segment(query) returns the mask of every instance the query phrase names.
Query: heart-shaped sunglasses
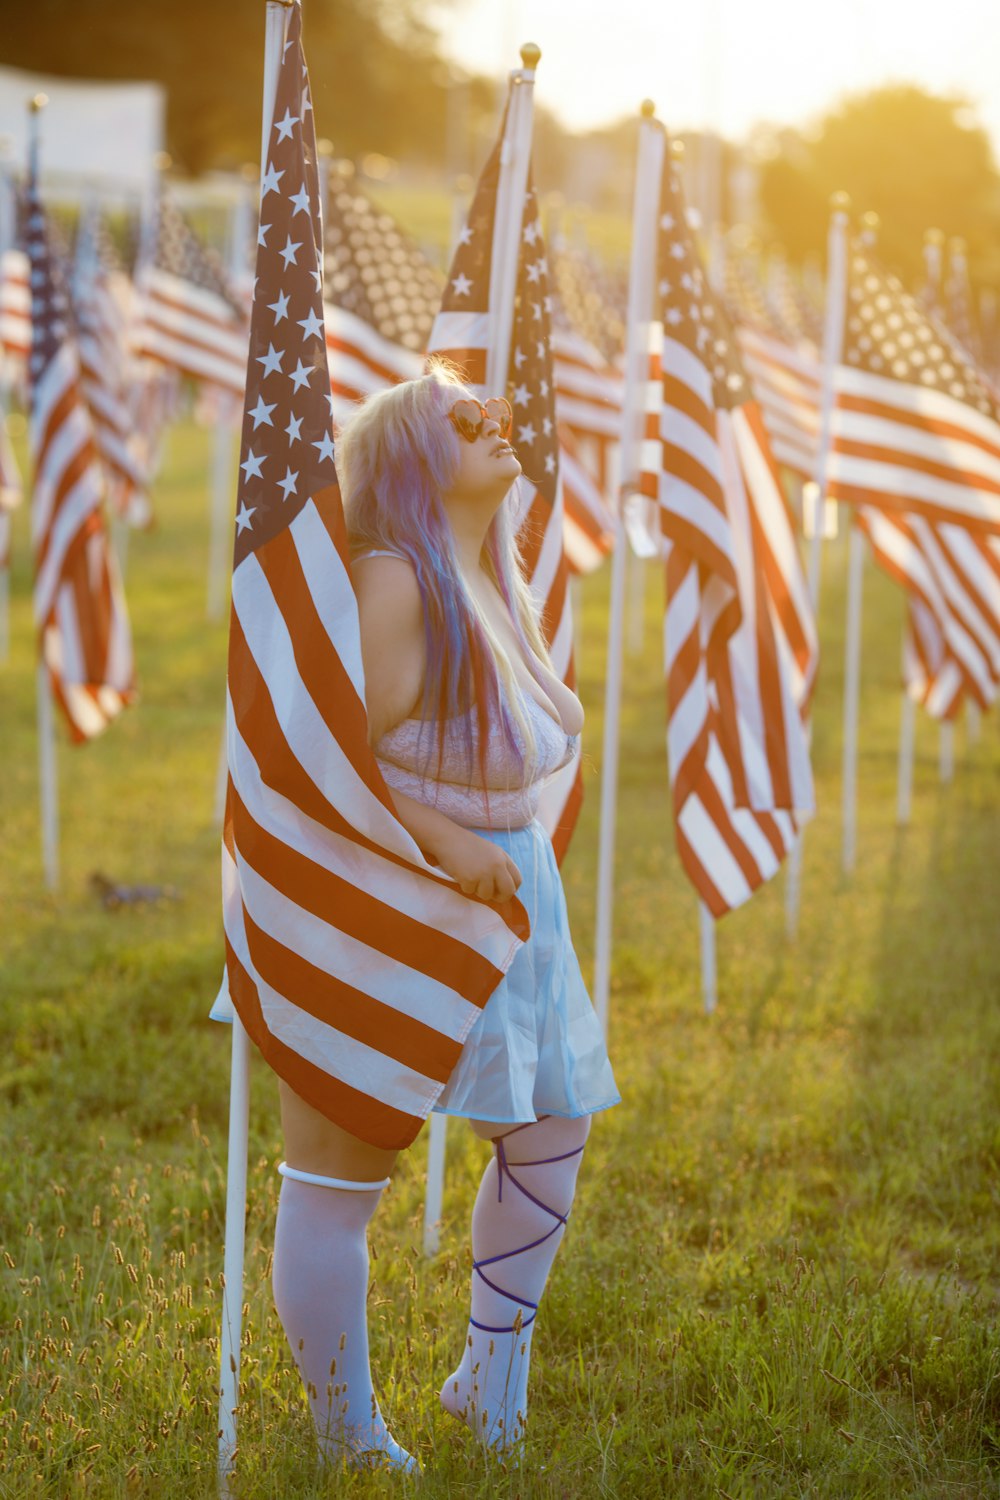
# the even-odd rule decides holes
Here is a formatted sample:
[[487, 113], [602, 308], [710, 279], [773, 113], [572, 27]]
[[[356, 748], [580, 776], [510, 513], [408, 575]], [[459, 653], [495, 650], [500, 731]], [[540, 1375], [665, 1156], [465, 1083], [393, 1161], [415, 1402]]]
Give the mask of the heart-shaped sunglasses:
[[448, 414], [456, 430], [462, 438], [471, 443], [479, 439], [486, 421], [496, 421], [498, 428], [498, 436], [504, 440], [511, 436], [513, 415], [511, 406], [504, 397], [491, 397], [483, 405], [471, 398], [463, 398], [456, 402]]

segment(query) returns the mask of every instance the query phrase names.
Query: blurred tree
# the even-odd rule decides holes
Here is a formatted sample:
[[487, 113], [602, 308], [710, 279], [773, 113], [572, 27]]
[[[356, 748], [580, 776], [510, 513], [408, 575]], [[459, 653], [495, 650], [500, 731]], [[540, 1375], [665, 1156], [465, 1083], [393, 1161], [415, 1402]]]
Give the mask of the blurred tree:
[[781, 131], [772, 140], [772, 154], [761, 163], [760, 202], [765, 228], [796, 260], [825, 251], [830, 195], [839, 188], [850, 193], [854, 214], [874, 209], [881, 217], [879, 239], [881, 258], [911, 287], [923, 276], [922, 248], [925, 228], [934, 227], [967, 240], [971, 278], [980, 285], [1000, 285], [1000, 179], [987, 134], [962, 96], [936, 97], [913, 85], [892, 85], [849, 98], [822, 119], [814, 132]]
[[[265, 4], [260, 0], [85, 0], [37, 0], [30, 6], [4, 6], [3, 59], [6, 64], [69, 77], [156, 80], [168, 89], [167, 148], [180, 167], [194, 173], [209, 167], [230, 167], [258, 157]], [[434, 31], [424, 22], [421, 0], [308, 0], [306, 41], [319, 133], [332, 139], [338, 155], [373, 153], [438, 160], [444, 151], [446, 96]]]

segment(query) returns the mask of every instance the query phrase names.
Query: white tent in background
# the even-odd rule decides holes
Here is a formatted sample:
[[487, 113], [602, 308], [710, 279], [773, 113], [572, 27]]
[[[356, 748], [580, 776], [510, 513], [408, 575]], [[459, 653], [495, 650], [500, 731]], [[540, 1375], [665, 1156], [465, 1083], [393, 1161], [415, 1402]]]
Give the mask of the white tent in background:
[[0, 147], [9, 164], [23, 165], [27, 155], [28, 103], [39, 92], [48, 96], [43, 139], [46, 180], [74, 180], [84, 192], [98, 181], [134, 193], [144, 191], [153, 176], [155, 155], [163, 149], [166, 90], [156, 83], [69, 80], [0, 66]]

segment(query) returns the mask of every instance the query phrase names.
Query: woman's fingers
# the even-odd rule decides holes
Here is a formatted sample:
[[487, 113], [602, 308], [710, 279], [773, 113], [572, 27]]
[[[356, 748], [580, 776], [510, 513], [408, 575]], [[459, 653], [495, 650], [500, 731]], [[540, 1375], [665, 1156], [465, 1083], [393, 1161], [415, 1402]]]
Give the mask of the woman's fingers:
[[508, 868], [497, 873], [495, 883], [496, 889], [494, 899], [501, 902], [505, 902], [511, 899], [515, 893], [516, 887], [512, 876]]
[[518, 890], [522, 882], [522, 877], [519, 868], [509, 856], [506, 856], [506, 863], [507, 869], [513, 881], [514, 891]]

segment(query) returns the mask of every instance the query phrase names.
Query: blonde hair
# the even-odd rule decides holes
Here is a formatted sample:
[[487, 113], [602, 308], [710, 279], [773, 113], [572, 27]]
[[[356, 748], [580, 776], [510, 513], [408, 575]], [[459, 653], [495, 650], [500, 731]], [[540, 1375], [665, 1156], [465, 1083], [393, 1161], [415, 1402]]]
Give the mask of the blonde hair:
[[[535, 762], [536, 746], [508, 653], [463, 579], [442, 494], [452, 487], [458, 467], [460, 438], [446, 417], [457, 399], [473, 394], [453, 364], [433, 357], [424, 376], [380, 390], [360, 403], [342, 425], [337, 444], [337, 465], [352, 556], [380, 548], [405, 554], [414, 567], [423, 601], [427, 663], [422, 706], [423, 719], [457, 718], [463, 711], [463, 685], [470, 682], [480, 719], [480, 749], [485, 751], [493, 708], [514, 752], [527, 764]], [[518, 500], [513, 486], [493, 517], [482, 548], [481, 562], [508, 608], [527, 664], [541, 684], [536, 662], [552, 667], [539, 622], [539, 606], [527, 581], [517, 538]], [[523, 758], [512, 730], [515, 724], [528, 754]], [[471, 759], [471, 729], [466, 744]]]

